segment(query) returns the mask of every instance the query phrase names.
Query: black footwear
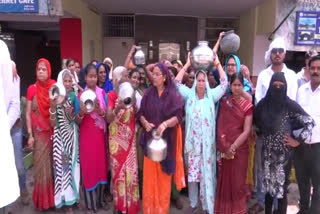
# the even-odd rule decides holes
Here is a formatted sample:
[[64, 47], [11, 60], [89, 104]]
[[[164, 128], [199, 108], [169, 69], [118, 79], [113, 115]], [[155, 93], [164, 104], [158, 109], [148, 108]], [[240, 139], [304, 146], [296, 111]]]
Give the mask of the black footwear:
[[178, 197], [175, 201], [175, 205], [177, 209], [182, 210], [183, 208], [183, 203], [181, 199], [181, 197]]

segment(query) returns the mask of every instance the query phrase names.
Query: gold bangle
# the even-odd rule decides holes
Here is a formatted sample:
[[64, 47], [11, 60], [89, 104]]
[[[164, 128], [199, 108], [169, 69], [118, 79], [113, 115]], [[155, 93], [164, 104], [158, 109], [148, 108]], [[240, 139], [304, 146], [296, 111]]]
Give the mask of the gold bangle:
[[214, 65], [217, 67], [222, 64], [219, 62]]
[[28, 138], [33, 138], [33, 134], [31, 133], [30, 132]]

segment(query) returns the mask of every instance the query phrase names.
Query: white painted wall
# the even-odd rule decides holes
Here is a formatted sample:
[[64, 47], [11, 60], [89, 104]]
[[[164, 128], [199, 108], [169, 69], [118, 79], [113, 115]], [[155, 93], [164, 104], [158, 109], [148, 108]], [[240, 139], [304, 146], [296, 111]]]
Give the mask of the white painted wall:
[[103, 58], [108, 57], [112, 59], [114, 66], [114, 68], [119, 65], [123, 66], [126, 58], [131, 48], [134, 43], [134, 39], [132, 38], [122, 38], [108, 37], [104, 37], [103, 42]]

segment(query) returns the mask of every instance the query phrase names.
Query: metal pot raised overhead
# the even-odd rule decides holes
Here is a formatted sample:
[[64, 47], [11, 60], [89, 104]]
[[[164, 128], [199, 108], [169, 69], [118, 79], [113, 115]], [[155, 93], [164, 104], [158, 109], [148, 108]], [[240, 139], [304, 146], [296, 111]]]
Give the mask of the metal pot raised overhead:
[[95, 104], [96, 96], [95, 92], [90, 89], [85, 90], [82, 94], [81, 93], [80, 99], [84, 104], [86, 108], [87, 112], [89, 112], [89, 113], [93, 111], [95, 107]]
[[230, 54], [234, 54], [239, 50], [240, 46], [240, 38], [236, 33], [235, 35], [234, 30], [233, 30], [226, 32], [220, 43], [220, 48], [221, 50], [225, 55]]
[[209, 49], [208, 42], [206, 41], [198, 41], [198, 46], [193, 49], [191, 55], [191, 63], [194, 68], [198, 71], [199, 70], [206, 70], [212, 66], [213, 64], [215, 55], [214, 54], [212, 49], [210, 47]]
[[49, 98], [52, 100], [56, 100], [57, 104], [62, 104], [66, 99], [66, 90], [63, 84], [59, 83], [55, 83], [54, 86], [53, 84], [49, 90]]
[[136, 65], [145, 65], [146, 63], [145, 55], [140, 46], [136, 46], [136, 51], [133, 58], [133, 63]]

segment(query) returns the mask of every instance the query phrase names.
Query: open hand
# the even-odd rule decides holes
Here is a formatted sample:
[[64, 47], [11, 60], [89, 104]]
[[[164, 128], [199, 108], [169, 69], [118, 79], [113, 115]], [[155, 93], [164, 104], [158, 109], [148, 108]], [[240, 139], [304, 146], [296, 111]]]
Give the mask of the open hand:
[[70, 115], [72, 115], [73, 111], [73, 107], [69, 105], [66, 107], [66, 112]]
[[286, 146], [295, 147], [299, 146], [300, 144], [299, 142], [294, 139], [289, 135], [285, 135], [284, 137], [284, 141]]
[[146, 131], [149, 132], [155, 127], [155, 125], [151, 123], [150, 124], [147, 120], [143, 125]]
[[165, 131], [166, 127], [162, 122], [158, 127], [157, 130], [157, 134], [158, 136], [162, 136], [163, 132]]
[[191, 52], [189, 51], [188, 53], [186, 65], [189, 66], [191, 66]]
[[34, 137], [29, 137], [28, 142], [28, 149], [33, 150], [34, 146], [34, 140], [35, 142]]
[[220, 31], [219, 38], [220, 39], [224, 38], [222, 37], [225, 36], [225, 32], [223, 30], [221, 33]]

